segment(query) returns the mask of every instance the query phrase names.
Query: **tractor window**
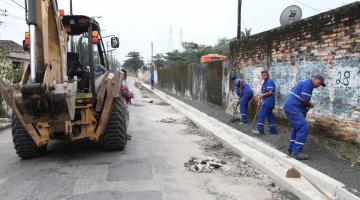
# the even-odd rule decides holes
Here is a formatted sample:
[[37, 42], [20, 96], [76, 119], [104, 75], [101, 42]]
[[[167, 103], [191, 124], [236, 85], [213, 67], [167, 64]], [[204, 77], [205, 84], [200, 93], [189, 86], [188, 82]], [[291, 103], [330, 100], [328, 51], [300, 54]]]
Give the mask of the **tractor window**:
[[[76, 53], [79, 53], [79, 57], [80, 63], [81, 63], [85, 66], [89, 66], [89, 63], [88, 58], [89, 60], [88, 51], [88, 38], [86, 38], [82, 36], [81, 36], [77, 39], [76, 44]], [[101, 64], [100, 58], [97, 45], [93, 44], [92, 43], [93, 49], [93, 61], [94, 65]]]
[[101, 63], [100, 57], [98, 49], [98, 46], [97, 45], [93, 45], [93, 53], [94, 51], [93, 56], [94, 54], [93, 61], [94, 65], [100, 65]]

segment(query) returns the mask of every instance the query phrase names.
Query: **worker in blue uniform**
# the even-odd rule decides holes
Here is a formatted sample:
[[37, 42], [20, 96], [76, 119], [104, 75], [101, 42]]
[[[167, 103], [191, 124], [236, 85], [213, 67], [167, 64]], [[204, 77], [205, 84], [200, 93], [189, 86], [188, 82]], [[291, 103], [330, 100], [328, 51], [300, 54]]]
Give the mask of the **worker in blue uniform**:
[[248, 121], [247, 113], [248, 107], [249, 102], [253, 96], [253, 92], [250, 86], [242, 79], [234, 76], [232, 79], [234, 81], [234, 85], [235, 91], [238, 97], [239, 97], [240, 107], [240, 118], [242, 122], [239, 124], [246, 124]]
[[297, 159], [301, 160], [305, 160], [311, 157], [307, 154], [303, 153], [303, 147], [306, 141], [309, 131], [308, 124], [305, 118], [308, 110], [314, 106], [310, 101], [312, 97], [312, 93], [313, 89], [321, 86], [325, 87], [324, 79], [321, 75], [317, 74], [308, 79], [299, 82], [293, 87], [284, 104], [283, 108], [286, 115], [291, 124], [290, 139], [289, 143], [288, 148], [289, 155]]
[[273, 110], [275, 106], [275, 83], [269, 78], [269, 74], [268, 70], [264, 70], [262, 71], [261, 72], [261, 76], [264, 81], [262, 85], [261, 92], [261, 94], [257, 96], [257, 100], [260, 104], [259, 113], [258, 112], [257, 123], [257, 129], [254, 133], [262, 135], [265, 133], [264, 128], [265, 117], [267, 119], [269, 128], [270, 130], [270, 134], [277, 134], [277, 132], [275, 122], [275, 117], [273, 113]]

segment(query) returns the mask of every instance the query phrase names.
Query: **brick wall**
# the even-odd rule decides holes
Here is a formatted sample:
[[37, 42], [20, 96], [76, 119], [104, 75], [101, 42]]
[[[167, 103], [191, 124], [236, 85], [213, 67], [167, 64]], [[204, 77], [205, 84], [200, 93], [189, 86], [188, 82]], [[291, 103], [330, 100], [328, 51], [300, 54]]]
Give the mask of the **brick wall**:
[[[280, 123], [283, 119], [282, 105], [292, 87], [300, 80], [307, 78], [316, 72], [324, 75], [328, 87], [314, 90], [313, 95], [315, 106], [309, 113], [308, 118], [310, 122], [312, 132], [318, 133], [360, 143], [360, 18], [360, 1], [352, 4], [293, 23], [288, 25], [254, 35], [248, 39], [232, 42], [230, 46], [232, 54], [232, 71], [239, 71], [257, 92], [262, 84], [260, 71], [265, 68], [269, 68], [271, 77], [276, 82], [276, 114]], [[229, 99], [231, 105], [235, 102], [233, 92]]]

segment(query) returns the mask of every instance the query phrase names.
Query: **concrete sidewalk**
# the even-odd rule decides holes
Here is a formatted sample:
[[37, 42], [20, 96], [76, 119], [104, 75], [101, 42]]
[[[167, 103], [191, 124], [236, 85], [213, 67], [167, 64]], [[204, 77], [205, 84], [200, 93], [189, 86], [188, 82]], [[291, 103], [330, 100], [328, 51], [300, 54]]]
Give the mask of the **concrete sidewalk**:
[[[257, 139], [249, 136], [213, 118], [186, 104], [155, 89], [153, 92], [176, 109], [187, 116], [199, 126], [211, 133], [230, 146], [240, 154], [250, 160], [253, 165], [265, 172], [278, 183], [303, 199], [360, 199], [346, 190], [344, 184], [343, 184], [328, 176], [298, 161], [291, 158], [277, 150], [269, 146]], [[300, 171], [302, 175], [302, 179], [290, 179], [285, 177], [286, 170], [291, 167], [294, 167]], [[143, 85], [144, 87], [149, 89], [149, 85]]]

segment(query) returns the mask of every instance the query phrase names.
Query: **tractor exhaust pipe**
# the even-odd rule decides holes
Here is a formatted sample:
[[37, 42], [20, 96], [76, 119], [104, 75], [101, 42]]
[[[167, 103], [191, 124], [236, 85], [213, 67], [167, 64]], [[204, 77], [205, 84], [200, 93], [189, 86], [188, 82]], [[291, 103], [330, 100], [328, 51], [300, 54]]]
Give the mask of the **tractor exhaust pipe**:
[[31, 83], [36, 83], [36, 50], [35, 45], [36, 47], [36, 26], [34, 25], [30, 25], [30, 77]]
[[36, 38], [36, 27], [37, 23], [36, 16], [36, 1], [38, 0], [29, 0], [28, 3], [28, 19], [27, 23], [30, 27], [30, 77], [31, 83], [36, 83]]

